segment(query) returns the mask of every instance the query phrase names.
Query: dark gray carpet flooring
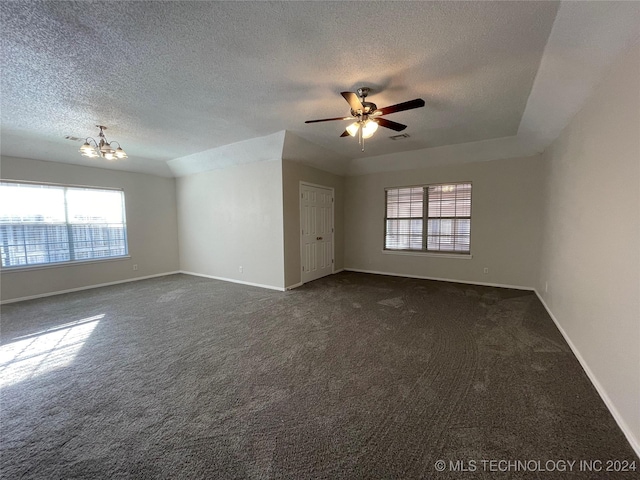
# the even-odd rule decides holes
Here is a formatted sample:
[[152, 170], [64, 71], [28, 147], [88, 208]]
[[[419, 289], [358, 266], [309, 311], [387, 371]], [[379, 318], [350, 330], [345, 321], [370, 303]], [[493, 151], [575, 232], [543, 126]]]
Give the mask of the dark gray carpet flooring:
[[[530, 292], [344, 272], [284, 293], [182, 275], [176, 275], [2, 306], [2, 477], [7, 478], [69, 479], [74, 478], [253, 478], [342, 478], [346, 479], [479, 478], [638, 478], [638, 473], [584, 472], [576, 464], [570, 472], [539, 472], [533, 464], [500, 472], [481, 460], [541, 461], [542, 469], [547, 461], [639, 461], [536, 296]], [[435, 461], [446, 460], [445, 472], [437, 472]], [[476, 467], [472, 472], [451, 471], [459, 460], [458, 468]]]

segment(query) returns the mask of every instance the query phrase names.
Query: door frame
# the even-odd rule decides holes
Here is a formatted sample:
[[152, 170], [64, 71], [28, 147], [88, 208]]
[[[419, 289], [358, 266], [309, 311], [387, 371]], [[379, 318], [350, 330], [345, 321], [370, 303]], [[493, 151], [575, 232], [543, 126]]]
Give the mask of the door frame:
[[300, 285], [304, 284], [302, 267], [303, 263], [303, 254], [304, 248], [303, 244], [302, 223], [302, 187], [305, 186], [325, 189], [331, 191], [332, 201], [331, 209], [332, 209], [331, 215], [332, 241], [332, 255], [331, 274], [335, 273], [335, 188], [300, 180], [299, 183], [299, 193], [298, 197], [299, 205], [299, 214], [298, 218], [299, 222], [299, 229], [298, 227], [299, 234], [300, 256], [299, 255], [300, 265], [299, 269], [300, 273]]

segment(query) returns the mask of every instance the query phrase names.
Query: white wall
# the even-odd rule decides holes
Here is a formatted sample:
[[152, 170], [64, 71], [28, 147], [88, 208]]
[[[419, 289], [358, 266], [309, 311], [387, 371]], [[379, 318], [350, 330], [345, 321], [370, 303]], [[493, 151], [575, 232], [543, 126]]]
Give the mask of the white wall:
[[323, 171], [298, 162], [283, 160], [283, 179], [284, 243], [285, 277], [285, 285], [289, 287], [298, 284], [301, 280], [301, 253], [300, 249], [301, 239], [300, 216], [300, 191], [299, 186], [301, 181], [322, 186], [334, 188], [334, 263], [334, 270], [341, 270], [344, 266], [344, 177]]
[[545, 154], [545, 187], [544, 229], [537, 289], [584, 362], [595, 383], [606, 397], [636, 450], [640, 451], [640, 49], [636, 46], [618, 61], [591, 98]]
[[[284, 268], [282, 160], [254, 162], [177, 178], [178, 225], [180, 252], [180, 267], [182, 271], [280, 289], [284, 288]], [[238, 271], [241, 265], [244, 272]]]
[[[345, 229], [345, 268], [386, 273], [525, 287], [534, 287], [540, 233], [542, 172], [540, 156], [523, 158], [430, 167], [417, 170], [378, 173], [346, 178]], [[464, 181], [471, 181], [473, 185], [472, 194], [471, 259], [389, 253], [383, 253], [385, 187], [394, 187]], [[485, 267], [489, 268], [489, 274], [482, 273]]]
[[[176, 192], [174, 179], [146, 174], [120, 171], [12, 157], [2, 157], [0, 174], [3, 179], [23, 180], [67, 184], [120, 188], [124, 190], [125, 198], [129, 252], [131, 258], [109, 260], [96, 263], [80, 263], [30, 270], [13, 271], [7, 270], [2, 271], [0, 292], [2, 301], [44, 294], [178, 271], [177, 217], [176, 210]], [[138, 271], [133, 271], [132, 264], [138, 264]]]

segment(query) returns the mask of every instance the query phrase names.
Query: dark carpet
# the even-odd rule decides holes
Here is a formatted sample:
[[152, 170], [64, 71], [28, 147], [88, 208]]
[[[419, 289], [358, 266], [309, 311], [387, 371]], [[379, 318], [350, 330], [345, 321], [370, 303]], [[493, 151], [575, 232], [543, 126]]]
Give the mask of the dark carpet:
[[638, 474], [603, 471], [607, 460], [639, 461], [536, 296], [532, 292], [344, 272], [284, 293], [183, 275], [176, 275], [2, 306], [2, 477], [7, 478], [172, 478], [289, 478], [399, 479], [546, 478], [638, 478]]

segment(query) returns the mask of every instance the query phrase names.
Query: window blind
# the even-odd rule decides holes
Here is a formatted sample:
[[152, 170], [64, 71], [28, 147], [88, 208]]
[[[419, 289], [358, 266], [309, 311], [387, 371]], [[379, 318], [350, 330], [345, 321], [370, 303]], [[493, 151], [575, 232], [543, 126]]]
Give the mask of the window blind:
[[400, 250], [418, 250], [422, 249], [423, 241], [423, 226], [424, 196], [422, 187], [413, 188], [407, 188], [389, 189], [386, 193], [386, 215], [385, 248]]
[[471, 215], [471, 183], [445, 184], [386, 189], [385, 239], [384, 248], [388, 250], [402, 250], [456, 253], [470, 253]]
[[428, 186], [426, 189], [428, 205], [427, 250], [432, 251], [455, 252], [468, 253], [470, 249], [471, 197], [471, 184], [466, 182], [461, 184], [439, 185]]
[[3, 267], [18, 267], [124, 256], [128, 254], [124, 199], [124, 193], [120, 190], [107, 190], [95, 188], [9, 182], [0, 182], [0, 250]]

